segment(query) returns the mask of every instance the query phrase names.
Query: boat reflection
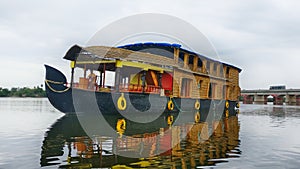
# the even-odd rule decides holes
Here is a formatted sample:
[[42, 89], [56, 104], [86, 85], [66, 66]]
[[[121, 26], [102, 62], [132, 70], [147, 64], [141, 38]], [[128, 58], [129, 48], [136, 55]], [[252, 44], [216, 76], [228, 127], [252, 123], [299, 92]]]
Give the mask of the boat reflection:
[[239, 126], [238, 117], [234, 112], [231, 116], [217, 120], [213, 120], [209, 122], [202, 122], [201, 120], [196, 124], [197, 118], [195, 113], [195, 119], [174, 125], [176, 119], [176, 115], [161, 115], [154, 123], [148, 124], [139, 124], [131, 122], [116, 116], [112, 116], [106, 117], [110, 124], [116, 128], [116, 133], [106, 133], [103, 131], [92, 136], [86, 134], [75, 115], [66, 115], [53, 124], [50, 129], [46, 132], [42, 147], [40, 163], [42, 167], [46, 166], [55, 165], [61, 168], [83, 168], [128, 167], [133, 168], [148, 167], [157, 168], [158, 166], [164, 168], [193, 168], [203, 166], [209, 166], [228, 161], [228, 158], [235, 158], [239, 157], [241, 153], [239, 149]]

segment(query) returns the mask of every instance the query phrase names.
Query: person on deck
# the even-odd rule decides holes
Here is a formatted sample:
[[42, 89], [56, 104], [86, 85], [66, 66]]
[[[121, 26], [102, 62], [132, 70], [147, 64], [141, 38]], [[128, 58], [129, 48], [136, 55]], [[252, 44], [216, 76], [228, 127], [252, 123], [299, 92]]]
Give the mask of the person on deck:
[[91, 72], [88, 76], [88, 89], [93, 90], [95, 90], [96, 84], [96, 76], [93, 72], [93, 70], [91, 70]]

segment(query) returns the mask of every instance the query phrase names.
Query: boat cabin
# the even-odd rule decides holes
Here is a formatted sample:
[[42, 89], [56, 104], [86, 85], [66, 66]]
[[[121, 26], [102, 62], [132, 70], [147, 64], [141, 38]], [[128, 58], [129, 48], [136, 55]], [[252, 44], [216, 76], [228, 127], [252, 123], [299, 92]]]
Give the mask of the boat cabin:
[[71, 61], [72, 74], [71, 81], [71, 87], [76, 88], [101, 92], [126, 92], [145, 93], [158, 94], [165, 96], [184, 98], [231, 100], [237, 100], [240, 94], [239, 79], [239, 75], [241, 69], [231, 65], [214, 60], [204, 56], [184, 49], [179, 44], [155, 43], [141, 43], [139, 44], [133, 44], [117, 47], [92, 46], [84, 48], [76, 45], [69, 49], [64, 58]]

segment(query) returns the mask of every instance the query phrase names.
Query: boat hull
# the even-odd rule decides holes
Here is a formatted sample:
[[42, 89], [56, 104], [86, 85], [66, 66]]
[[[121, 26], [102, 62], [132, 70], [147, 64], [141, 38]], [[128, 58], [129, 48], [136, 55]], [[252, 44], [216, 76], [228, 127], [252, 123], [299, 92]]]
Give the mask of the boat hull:
[[[73, 113], [77, 112], [84, 113], [92, 113], [99, 112], [103, 114], [119, 114], [123, 115], [134, 114], [142, 115], [151, 114], [152, 115], [164, 113], [193, 112], [199, 112], [201, 115], [201, 119], [206, 119], [208, 114], [212, 111], [222, 113], [228, 110], [235, 113], [236, 101], [228, 101], [229, 107], [225, 107], [226, 100], [199, 99], [185, 98], [172, 98], [164, 96], [160, 96], [159, 94], [120, 92], [106, 92], [92, 91], [83, 89], [67, 87], [64, 75], [58, 70], [47, 65], [45, 65], [46, 69], [46, 78], [45, 83], [47, 96], [50, 102], [55, 108], [64, 113]], [[200, 104], [200, 108], [195, 105], [198, 100]], [[173, 105], [169, 105], [170, 100]], [[120, 99], [122, 100], [122, 104], [120, 103]]]

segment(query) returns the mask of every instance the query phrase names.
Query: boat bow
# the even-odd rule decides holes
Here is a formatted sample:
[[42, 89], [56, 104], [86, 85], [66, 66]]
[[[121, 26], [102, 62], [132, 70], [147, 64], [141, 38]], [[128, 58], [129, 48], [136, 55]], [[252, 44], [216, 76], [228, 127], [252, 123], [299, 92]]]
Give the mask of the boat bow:
[[60, 111], [65, 113], [70, 112], [74, 112], [74, 109], [72, 95], [72, 90], [71, 88], [67, 86], [67, 80], [64, 74], [58, 70], [48, 65], [45, 65], [46, 71], [46, 76], [45, 83], [46, 93], [49, 100], [54, 107]]

